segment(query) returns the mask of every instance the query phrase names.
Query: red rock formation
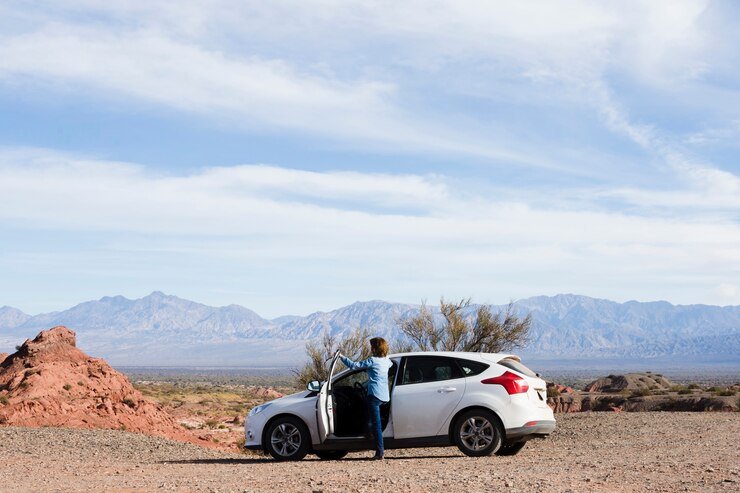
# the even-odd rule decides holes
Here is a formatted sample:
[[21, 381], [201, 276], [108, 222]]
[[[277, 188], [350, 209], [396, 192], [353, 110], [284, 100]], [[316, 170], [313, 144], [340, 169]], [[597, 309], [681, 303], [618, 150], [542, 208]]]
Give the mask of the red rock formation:
[[254, 390], [254, 394], [259, 397], [267, 399], [276, 399], [284, 396], [285, 395], [269, 387], [259, 387]]
[[76, 428], [102, 428], [128, 430], [177, 439], [208, 446], [213, 445], [194, 436], [182, 427], [160, 407], [144, 398], [132, 385], [125, 376], [112, 368], [102, 359], [90, 357], [76, 348], [76, 334], [65, 327], [59, 326], [38, 334], [35, 339], [26, 341], [17, 352], [4, 359], [0, 365], [0, 425], [37, 427], [50, 426]]
[[555, 383], [549, 382], [547, 382], [547, 389], [549, 390], [553, 388], [555, 393], [559, 394], [568, 393], [572, 394], [576, 393], [575, 389], [572, 388], [567, 386]]
[[552, 382], [547, 382], [547, 403], [555, 413], [581, 412], [581, 398], [573, 388]]
[[660, 390], [669, 390], [673, 384], [667, 379], [661, 375], [648, 372], [646, 373], [630, 373], [623, 375], [611, 375], [596, 380], [587, 385], [584, 389], [585, 392], [592, 392], [615, 393], [626, 391], [636, 391], [643, 390], [647, 391]]
[[0, 365], [9, 355], [8, 353], [4, 353], [0, 352]]

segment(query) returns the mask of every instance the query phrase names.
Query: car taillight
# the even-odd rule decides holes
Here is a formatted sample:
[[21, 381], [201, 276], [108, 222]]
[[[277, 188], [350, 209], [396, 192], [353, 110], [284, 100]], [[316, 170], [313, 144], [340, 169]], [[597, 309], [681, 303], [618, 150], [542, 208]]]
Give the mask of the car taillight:
[[502, 385], [509, 395], [528, 392], [529, 386], [527, 381], [523, 378], [508, 371], [505, 372], [505, 373], [497, 377], [488, 378], [481, 381], [484, 384], [493, 384]]

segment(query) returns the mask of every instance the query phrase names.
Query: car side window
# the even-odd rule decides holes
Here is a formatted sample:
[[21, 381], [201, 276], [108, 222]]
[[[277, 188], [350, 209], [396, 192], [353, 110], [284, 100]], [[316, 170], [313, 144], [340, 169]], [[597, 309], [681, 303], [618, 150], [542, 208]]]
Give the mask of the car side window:
[[342, 387], [354, 387], [356, 383], [366, 386], [368, 379], [368, 375], [366, 370], [362, 370], [355, 372], [351, 373], [338, 379], [333, 382], [333, 388]]
[[465, 377], [474, 376], [479, 374], [486, 370], [490, 365], [480, 362], [473, 361], [465, 359], [458, 358], [457, 362], [461, 369]]
[[401, 385], [440, 381], [463, 377], [460, 369], [454, 359], [440, 356], [409, 356], [406, 361], [402, 378], [400, 383]]

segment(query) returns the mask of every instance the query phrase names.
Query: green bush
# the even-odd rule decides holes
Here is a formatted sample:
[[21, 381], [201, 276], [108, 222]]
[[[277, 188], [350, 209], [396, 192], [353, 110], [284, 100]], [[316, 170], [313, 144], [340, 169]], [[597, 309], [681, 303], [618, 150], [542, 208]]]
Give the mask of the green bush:
[[647, 388], [639, 388], [641, 389], [636, 389], [631, 392], [630, 397], [642, 397], [646, 396], [651, 395], [651, 391]]
[[135, 408], [136, 407], [136, 403], [133, 399], [129, 398], [125, 398], [122, 402], [126, 405], [131, 408]]
[[7, 405], [9, 402], [8, 397], [4, 395], [0, 396], [0, 404], [5, 405]]
[[678, 390], [678, 394], [681, 395], [693, 394], [692, 390], [688, 389], [689, 388], [686, 388]]
[[70, 384], [66, 383], [63, 387], [64, 390], [68, 391], [73, 387]]

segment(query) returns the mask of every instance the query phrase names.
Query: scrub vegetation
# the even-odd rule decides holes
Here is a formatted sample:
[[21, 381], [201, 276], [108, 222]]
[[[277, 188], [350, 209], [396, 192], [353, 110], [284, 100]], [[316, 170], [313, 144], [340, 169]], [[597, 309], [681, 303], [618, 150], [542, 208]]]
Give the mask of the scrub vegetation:
[[[505, 310], [494, 314], [488, 305], [480, 305], [471, 316], [471, 299], [464, 299], [458, 302], [447, 302], [441, 298], [440, 305], [441, 318], [436, 317], [424, 302], [418, 315], [398, 321], [402, 337], [390, 342], [391, 353], [418, 351], [458, 351], [481, 352], [504, 352], [525, 345], [531, 325], [531, 316], [519, 317], [514, 313], [513, 304], [509, 304]], [[338, 351], [352, 359], [359, 360], [369, 357], [370, 353], [368, 339], [371, 335], [367, 329], [358, 328], [342, 339], [326, 332], [321, 341], [307, 342], [306, 351], [309, 361], [305, 366], [296, 371], [297, 386], [304, 387], [312, 380], [326, 381], [328, 374], [327, 361]]]

